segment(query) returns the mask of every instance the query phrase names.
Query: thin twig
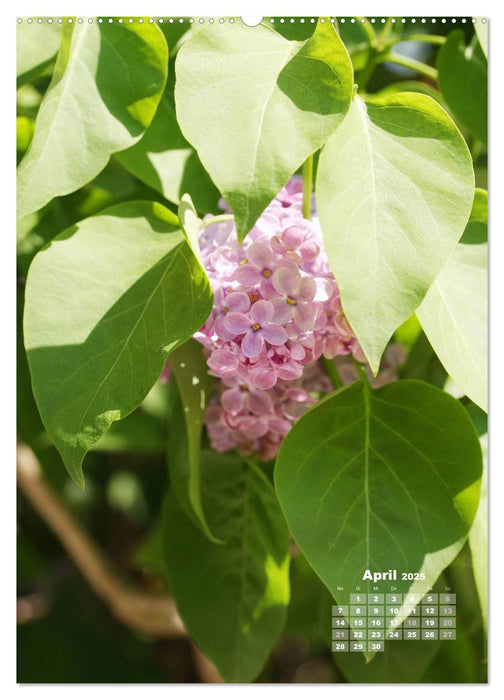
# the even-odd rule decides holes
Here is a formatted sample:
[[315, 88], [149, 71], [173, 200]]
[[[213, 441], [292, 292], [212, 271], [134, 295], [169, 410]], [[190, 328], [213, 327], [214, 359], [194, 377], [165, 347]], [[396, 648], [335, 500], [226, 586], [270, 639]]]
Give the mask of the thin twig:
[[17, 454], [17, 471], [18, 485], [23, 494], [61, 542], [80, 571], [96, 594], [105, 601], [115, 617], [127, 626], [147, 635], [159, 637], [183, 637], [187, 635], [172, 598], [165, 596], [154, 596], [128, 589], [123, 581], [118, 577], [105, 557], [58, 498], [43, 477], [37, 458], [31, 449], [25, 445], [18, 445]]

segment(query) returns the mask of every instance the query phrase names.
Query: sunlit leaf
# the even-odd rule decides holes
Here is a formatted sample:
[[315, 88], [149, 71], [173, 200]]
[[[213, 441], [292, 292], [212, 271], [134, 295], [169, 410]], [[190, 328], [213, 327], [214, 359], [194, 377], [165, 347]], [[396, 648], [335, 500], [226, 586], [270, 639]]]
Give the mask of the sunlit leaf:
[[470, 245], [458, 244], [443, 269], [437, 277], [417, 311], [418, 318], [429, 340], [448, 373], [462, 392], [484, 410], [487, 410], [487, 347], [488, 343], [487, 314], [487, 243]]
[[41, 23], [28, 23], [24, 21], [16, 26], [16, 64], [17, 86], [22, 85], [41, 72], [55, 59], [60, 43], [61, 25], [45, 21]]
[[317, 150], [340, 123], [348, 109], [353, 89], [353, 75], [349, 57], [332, 24], [328, 21], [319, 24], [313, 36], [304, 42], [288, 41], [267, 26], [248, 27], [241, 23], [222, 25], [206, 25], [198, 31], [182, 46], [177, 55], [175, 96], [177, 117], [183, 134], [196, 149], [203, 164], [235, 214], [240, 241], [248, 233], [262, 212], [290, 177], [313, 152]]
[[479, 43], [483, 53], [487, 59], [488, 55], [488, 22], [483, 23], [481, 18], [476, 18], [476, 22], [474, 25], [475, 32], [478, 38]]
[[52, 81], [43, 99], [38, 115], [32, 145], [19, 166], [17, 194], [18, 219], [40, 208], [56, 196], [67, 194], [79, 188], [99, 173], [109, 160], [111, 154], [131, 146], [139, 140], [155, 114], [166, 81], [168, 56], [166, 42], [160, 29], [154, 24], [75, 23], [62, 25], [61, 45]]
[[190, 249], [174, 215], [157, 203], [137, 202], [118, 205], [79, 223], [59, 235], [34, 257], [27, 280], [24, 333], [34, 392], [45, 427], [61, 454], [69, 473], [79, 484], [83, 484], [82, 461], [86, 453], [114, 421], [126, 416], [139, 405], [161, 373], [167, 355], [191, 336], [207, 318], [211, 307], [211, 292], [207, 278]]
[[367, 103], [357, 96], [342, 124], [329, 139], [320, 156], [316, 186], [317, 208], [329, 260], [339, 286], [344, 311], [362, 346], [372, 368], [376, 373], [384, 349], [392, 334], [416, 309], [462, 234], [470, 213], [474, 191], [474, 178], [471, 158], [464, 140], [451, 120], [438, 104], [426, 95], [402, 93]]

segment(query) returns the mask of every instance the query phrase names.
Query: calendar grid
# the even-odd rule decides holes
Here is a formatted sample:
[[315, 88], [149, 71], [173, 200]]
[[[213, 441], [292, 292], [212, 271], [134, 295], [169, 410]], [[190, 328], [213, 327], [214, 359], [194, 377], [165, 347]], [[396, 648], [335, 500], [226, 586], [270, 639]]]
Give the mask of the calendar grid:
[[[349, 605], [332, 605], [332, 652], [384, 652], [386, 641], [407, 640], [405, 641], [431, 641], [440, 640], [447, 641], [456, 639], [456, 593], [427, 593], [419, 602], [415, 597], [396, 593], [350, 593]], [[402, 620], [405, 612], [407, 616]]]

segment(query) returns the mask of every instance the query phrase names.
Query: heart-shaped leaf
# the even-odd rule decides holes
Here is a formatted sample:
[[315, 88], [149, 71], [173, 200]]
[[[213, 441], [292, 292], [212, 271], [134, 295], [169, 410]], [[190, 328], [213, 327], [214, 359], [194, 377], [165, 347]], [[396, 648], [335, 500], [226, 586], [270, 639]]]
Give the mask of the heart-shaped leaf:
[[350, 59], [333, 25], [327, 20], [319, 23], [313, 36], [304, 42], [286, 40], [268, 26], [248, 27], [241, 23], [204, 26], [180, 48], [177, 56], [175, 98], [177, 116], [184, 136], [196, 149], [203, 164], [235, 214], [239, 239], [243, 239], [267, 205], [308, 157], [317, 150], [340, 123], [349, 107], [353, 89], [353, 74]]
[[453, 122], [438, 104], [428, 96], [415, 93], [401, 93], [365, 103], [357, 96], [342, 124], [328, 140], [320, 156], [316, 187], [317, 208], [329, 260], [339, 286], [344, 311], [361, 344], [373, 371], [377, 372], [383, 351], [392, 334], [417, 308], [463, 232], [471, 210], [474, 192], [472, 161], [466, 144]]
[[[367, 383], [358, 382], [327, 397], [304, 415], [287, 435], [276, 461], [274, 483], [292, 533], [298, 545], [340, 605], [349, 605], [350, 595], [358, 590], [362, 593], [374, 592], [374, 580], [364, 579], [365, 573], [397, 571], [397, 579], [393, 583], [398, 593], [412, 595], [417, 602], [434, 583], [465, 542], [478, 505], [482, 467], [481, 449], [473, 424], [461, 404], [451, 396], [423, 382], [404, 379], [374, 391]], [[423, 573], [423, 580], [402, 580], [402, 573]], [[396, 616], [399, 622], [408, 615], [405, 604]]]
[[163, 91], [167, 74], [168, 52], [165, 37], [155, 24], [74, 23], [62, 26], [61, 45], [52, 81], [40, 106], [33, 141], [18, 170], [17, 204], [19, 219], [39, 209], [55, 197], [73, 192], [97, 175], [107, 163], [112, 153], [127, 148], [138, 141], [153, 118]]
[[201, 327], [211, 311], [212, 295], [208, 280], [191, 250], [175, 216], [159, 204], [150, 202], [131, 202], [115, 206], [81, 222], [60, 234], [35, 256], [28, 273], [24, 322], [24, 336], [34, 393], [44, 425], [59, 451], [72, 478], [83, 486], [82, 461], [86, 453], [114, 421], [126, 416], [139, 405], [161, 373], [167, 355]]

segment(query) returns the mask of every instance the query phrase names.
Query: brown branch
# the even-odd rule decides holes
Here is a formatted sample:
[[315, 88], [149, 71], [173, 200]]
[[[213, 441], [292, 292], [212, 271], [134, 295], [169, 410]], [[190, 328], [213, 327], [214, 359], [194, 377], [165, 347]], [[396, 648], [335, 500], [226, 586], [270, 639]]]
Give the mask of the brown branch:
[[24, 495], [60, 541], [97, 596], [103, 599], [115, 617], [127, 626], [145, 634], [158, 637], [183, 637], [188, 636], [171, 597], [148, 595], [129, 589], [113, 570], [108, 561], [62, 503], [44, 479], [37, 458], [31, 449], [25, 445], [18, 445], [17, 454], [17, 472], [18, 486]]
[[191, 639], [191, 644], [194, 660], [199, 676], [204, 683], [222, 683], [224, 682], [216, 667], [203, 653], [195, 643]]

